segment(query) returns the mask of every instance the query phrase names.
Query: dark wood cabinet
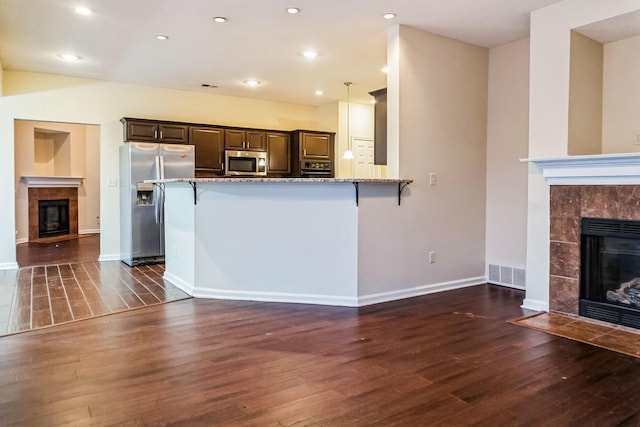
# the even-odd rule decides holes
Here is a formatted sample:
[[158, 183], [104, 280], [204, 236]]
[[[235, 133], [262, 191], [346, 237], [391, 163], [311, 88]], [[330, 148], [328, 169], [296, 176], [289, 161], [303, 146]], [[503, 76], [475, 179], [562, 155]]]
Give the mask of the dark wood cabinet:
[[291, 146], [290, 135], [286, 133], [272, 132], [266, 132], [267, 150], [267, 156], [268, 174], [281, 175], [285, 175], [291, 173]]
[[188, 132], [189, 126], [185, 124], [155, 121], [153, 120], [131, 119], [123, 118], [122, 121], [124, 125], [124, 141], [131, 141], [148, 142], [171, 143], [184, 144], [188, 143]]
[[333, 158], [333, 134], [325, 133], [306, 132], [304, 131], [299, 133], [300, 143], [299, 148], [301, 152], [299, 154], [301, 158], [310, 159], [321, 159], [328, 160]]
[[387, 89], [384, 88], [374, 91], [368, 93], [375, 98], [374, 117], [374, 164], [379, 165], [387, 165]]
[[229, 150], [267, 151], [266, 142], [266, 134], [264, 131], [256, 130], [234, 129], [225, 129], [225, 148]]
[[195, 171], [196, 177], [210, 177], [224, 174], [224, 130], [220, 128], [203, 126], [190, 126], [189, 131], [189, 143], [195, 146]]

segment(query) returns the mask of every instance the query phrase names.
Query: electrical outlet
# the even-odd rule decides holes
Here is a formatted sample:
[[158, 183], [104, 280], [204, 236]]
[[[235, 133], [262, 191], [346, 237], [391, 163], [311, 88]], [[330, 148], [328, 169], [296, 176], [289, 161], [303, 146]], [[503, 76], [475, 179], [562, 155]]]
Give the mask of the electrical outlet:
[[108, 180], [108, 186], [111, 187], [117, 187], [117, 179], [115, 178], [111, 178], [109, 179]]
[[430, 251], [428, 255], [428, 259], [429, 263], [435, 263], [436, 261], [436, 253], [434, 251]]
[[433, 186], [435, 186], [437, 183], [437, 177], [436, 173], [433, 172], [429, 174], [430, 185]]
[[640, 131], [635, 131], [634, 136], [633, 145], [640, 145]]

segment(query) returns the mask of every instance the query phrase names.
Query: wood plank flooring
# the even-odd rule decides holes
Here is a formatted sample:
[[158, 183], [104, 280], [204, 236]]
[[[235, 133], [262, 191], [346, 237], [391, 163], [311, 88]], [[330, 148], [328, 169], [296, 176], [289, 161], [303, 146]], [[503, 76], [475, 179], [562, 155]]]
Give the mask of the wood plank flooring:
[[100, 234], [86, 234], [77, 236], [62, 236], [55, 238], [43, 239], [39, 241], [22, 243], [16, 246], [16, 254], [17, 262], [20, 267], [52, 265], [68, 263], [85, 262], [97, 261], [100, 253]]
[[162, 426], [599, 426], [637, 426], [640, 421], [640, 359], [508, 323], [510, 319], [530, 314], [520, 309], [523, 292], [485, 285], [361, 308], [190, 299], [0, 338], [0, 423], [4, 426]]
[[0, 271], [0, 335], [16, 333], [145, 306], [188, 298], [187, 294], [162, 279], [165, 266], [161, 264], [135, 267], [131, 268], [117, 261], [110, 262], [92, 262], [30, 267]]

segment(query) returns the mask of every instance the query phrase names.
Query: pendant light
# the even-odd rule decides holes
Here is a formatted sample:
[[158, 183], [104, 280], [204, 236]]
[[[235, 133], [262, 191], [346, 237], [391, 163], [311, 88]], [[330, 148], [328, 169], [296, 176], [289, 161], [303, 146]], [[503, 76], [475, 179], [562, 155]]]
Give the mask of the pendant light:
[[344, 82], [347, 92], [347, 148], [344, 152], [342, 158], [346, 160], [353, 159], [353, 153], [351, 149], [350, 128], [350, 87], [352, 84], [352, 82]]

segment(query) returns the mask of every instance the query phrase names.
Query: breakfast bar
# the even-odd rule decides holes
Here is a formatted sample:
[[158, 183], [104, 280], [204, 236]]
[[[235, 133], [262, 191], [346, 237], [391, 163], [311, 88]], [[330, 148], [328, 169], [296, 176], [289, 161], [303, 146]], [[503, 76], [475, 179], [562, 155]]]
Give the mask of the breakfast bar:
[[378, 264], [385, 251], [394, 250], [379, 239], [374, 230], [385, 224], [398, 224], [405, 203], [410, 200], [410, 180], [382, 179], [284, 178], [186, 178], [153, 181], [165, 192], [165, 278], [194, 297], [308, 303], [347, 306], [358, 306], [378, 301], [364, 299], [359, 287], [364, 279], [360, 273], [364, 265]]

